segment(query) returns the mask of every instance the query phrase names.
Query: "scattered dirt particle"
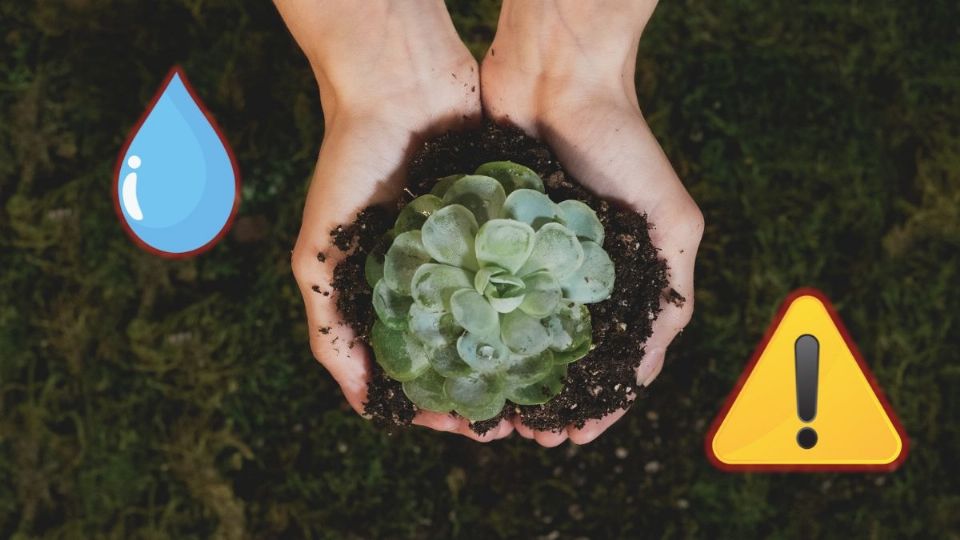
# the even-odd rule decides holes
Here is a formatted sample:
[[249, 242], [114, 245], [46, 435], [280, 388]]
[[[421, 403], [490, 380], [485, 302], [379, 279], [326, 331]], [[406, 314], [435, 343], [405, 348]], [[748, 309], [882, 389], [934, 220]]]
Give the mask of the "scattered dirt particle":
[[322, 327], [319, 329], [320, 333], [324, 335], [328, 335], [330, 333], [331, 329], [331, 327], [327, 326], [326, 327]]
[[310, 288], [316, 293], [321, 293], [320, 287], [318, 285], [314, 285]]
[[677, 307], [681, 307], [682, 308], [686, 300], [684, 296], [671, 287], [663, 296], [666, 301], [672, 304]]

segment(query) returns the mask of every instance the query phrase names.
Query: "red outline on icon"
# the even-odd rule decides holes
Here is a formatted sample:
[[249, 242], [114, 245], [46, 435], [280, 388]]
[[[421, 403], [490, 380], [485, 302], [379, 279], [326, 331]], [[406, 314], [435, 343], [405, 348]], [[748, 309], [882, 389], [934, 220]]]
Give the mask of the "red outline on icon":
[[[860, 352], [840, 318], [834, 306], [822, 292], [813, 288], [807, 287], [793, 290], [783, 302], [752, 356], [710, 427], [704, 440], [706, 455], [713, 466], [721, 470], [731, 472], [889, 472], [897, 469], [906, 460], [909, 449], [909, 440], [901, 423], [873, 374], [866, 364]], [[846, 344], [902, 441], [902, 448], [897, 458], [889, 464], [729, 464], [721, 462], [714, 453], [711, 444], [719, 428], [752, 372], [792, 302], [803, 296], [813, 296], [822, 302]]]
[[[231, 229], [239, 208], [241, 187], [240, 172], [233, 151], [221, 128], [205, 105], [179, 65], [174, 65], [167, 74], [162, 83], [137, 122], [131, 129], [122, 147], [114, 168], [112, 183], [113, 187], [113, 203], [118, 218], [128, 237], [141, 249], [154, 255], [170, 259], [182, 259], [192, 257], [207, 251], [216, 245]], [[159, 250], [147, 244], [135, 234], [125, 219], [121, 208], [119, 195], [120, 173], [127, 152], [134, 138], [176, 74], [179, 76], [191, 97], [214, 130], [225, 149], [233, 170], [235, 181], [235, 195], [233, 205], [227, 220], [219, 233], [203, 246], [187, 252], [176, 253]]]

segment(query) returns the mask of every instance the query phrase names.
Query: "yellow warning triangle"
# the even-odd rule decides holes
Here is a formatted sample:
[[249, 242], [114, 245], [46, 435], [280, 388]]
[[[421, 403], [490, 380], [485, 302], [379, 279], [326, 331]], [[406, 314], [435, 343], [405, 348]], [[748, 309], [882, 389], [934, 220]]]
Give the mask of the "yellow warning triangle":
[[[784, 303], [710, 429], [705, 441], [707, 455], [716, 467], [726, 470], [822, 471], [837, 470], [894, 470], [906, 458], [908, 441], [903, 428], [829, 301], [822, 293], [814, 289], [802, 289], [792, 292]], [[798, 386], [798, 378], [808, 381]]]

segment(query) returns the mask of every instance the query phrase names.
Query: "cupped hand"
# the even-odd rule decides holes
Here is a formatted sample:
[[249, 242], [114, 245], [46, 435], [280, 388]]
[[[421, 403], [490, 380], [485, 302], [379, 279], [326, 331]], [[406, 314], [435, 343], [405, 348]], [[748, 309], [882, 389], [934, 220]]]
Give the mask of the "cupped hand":
[[[340, 224], [350, 223], [362, 208], [397, 199], [405, 183], [404, 170], [412, 149], [426, 137], [480, 120], [479, 67], [457, 36], [442, 2], [395, 4], [388, 2], [315, 2], [311, 0], [276, 0], [279, 11], [311, 63], [317, 77], [324, 113], [325, 133], [305, 204], [302, 225], [292, 256], [293, 271], [305, 303], [312, 353], [337, 381], [351, 406], [363, 415], [371, 359], [367, 347], [349, 347], [355, 335], [336, 308], [337, 293], [331, 287], [334, 268], [346, 255], [332, 245], [330, 231]], [[443, 431], [456, 432], [483, 442], [511, 434], [513, 426], [507, 419], [481, 437], [470, 430], [466, 420], [451, 415], [420, 411], [413, 423]]]
[[[667, 346], [689, 321], [693, 313], [694, 263], [704, 226], [702, 214], [682, 184], [643, 117], [637, 101], [634, 78], [638, 40], [656, 2], [611, 0], [592, 2], [568, 0], [547, 3], [506, 0], [503, 5], [498, 32], [481, 68], [482, 98], [485, 113], [497, 120], [510, 122], [550, 144], [564, 168], [596, 194], [647, 214], [651, 226], [650, 237], [669, 267], [669, 286], [686, 299], [682, 302], [661, 301], [662, 310], [655, 322], [637, 373], [637, 383], [647, 387], [661, 371]], [[558, 432], [533, 431], [518, 418], [514, 422], [517, 432], [546, 446], [555, 446], [568, 439], [578, 444], [589, 443], [625, 414], [624, 408], [599, 419], [589, 421], [581, 428], [570, 426]]]

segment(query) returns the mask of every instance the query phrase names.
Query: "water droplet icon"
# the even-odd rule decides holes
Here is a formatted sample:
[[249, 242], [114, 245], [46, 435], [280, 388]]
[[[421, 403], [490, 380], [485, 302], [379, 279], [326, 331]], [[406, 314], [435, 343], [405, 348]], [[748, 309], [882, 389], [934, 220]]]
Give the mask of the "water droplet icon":
[[129, 137], [119, 157], [115, 171], [114, 202], [122, 224], [137, 244], [149, 252], [166, 257], [188, 257], [209, 249], [227, 232], [239, 202], [239, 175], [231, 150], [180, 68], [176, 67], [171, 70], [154, 99]]

